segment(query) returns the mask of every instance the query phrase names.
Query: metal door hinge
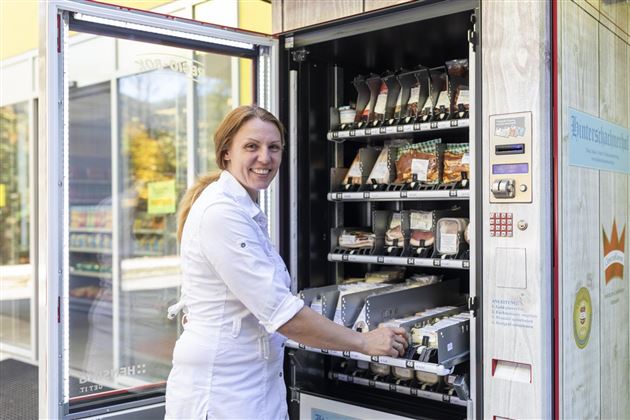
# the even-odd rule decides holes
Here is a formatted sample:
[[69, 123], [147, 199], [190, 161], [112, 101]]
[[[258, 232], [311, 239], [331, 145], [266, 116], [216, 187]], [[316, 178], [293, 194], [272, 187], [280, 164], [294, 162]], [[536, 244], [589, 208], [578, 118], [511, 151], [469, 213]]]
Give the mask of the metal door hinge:
[[290, 387], [290, 401], [299, 404], [300, 402], [300, 393], [298, 389], [293, 387]]
[[479, 298], [476, 296], [470, 296], [468, 299], [468, 304], [467, 302], [468, 309], [472, 314], [473, 317], [476, 317], [477, 310], [479, 307]]
[[303, 48], [298, 50], [292, 51], [292, 57], [295, 62], [302, 62], [306, 61], [307, 56], [310, 52]]

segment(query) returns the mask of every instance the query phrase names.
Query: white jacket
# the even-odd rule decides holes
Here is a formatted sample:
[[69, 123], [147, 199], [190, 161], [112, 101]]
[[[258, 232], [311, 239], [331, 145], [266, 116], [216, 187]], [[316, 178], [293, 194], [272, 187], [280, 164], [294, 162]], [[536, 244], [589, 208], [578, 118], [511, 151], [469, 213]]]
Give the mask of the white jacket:
[[290, 278], [285, 265], [268, 238], [266, 217], [235, 178], [224, 170], [218, 181], [210, 184], [193, 204], [184, 227], [181, 245], [181, 260], [183, 277], [181, 301], [172, 313], [186, 306], [188, 320], [174, 350], [172, 370], [167, 381], [166, 402], [166, 419], [283, 419], [287, 417], [286, 392], [283, 374], [283, 349], [286, 338], [275, 332], [303, 307], [303, 302], [290, 292]]

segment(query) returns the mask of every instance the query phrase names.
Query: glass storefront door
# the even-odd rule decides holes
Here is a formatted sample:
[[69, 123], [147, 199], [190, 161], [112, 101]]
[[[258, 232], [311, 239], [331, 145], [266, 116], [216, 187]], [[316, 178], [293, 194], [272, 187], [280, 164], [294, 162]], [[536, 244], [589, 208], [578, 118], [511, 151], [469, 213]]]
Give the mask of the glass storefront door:
[[[58, 207], [48, 202], [49, 221], [59, 223], [62, 236], [58, 249], [48, 249], [48, 258], [60, 258], [62, 276], [48, 276], [47, 281], [58, 288], [61, 298], [58, 350], [51, 339], [51, 354], [59, 350], [63, 357], [58, 369], [63, 379], [58, 399], [62, 402], [60, 415], [73, 417], [103, 412], [121, 404], [130, 407], [163, 401], [165, 381], [170, 370], [173, 346], [181, 330], [181, 320], [167, 320], [167, 308], [178, 301], [181, 281], [176, 233], [176, 205], [196, 176], [216, 169], [212, 134], [224, 115], [249, 96], [270, 108], [270, 98], [250, 89], [261, 76], [254, 72], [269, 68], [270, 50], [276, 44], [270, 38], [231, 31], [218, 32], [211, 26], [112, 7], [70, 2], [48, 10], [59, 15], [64, 37], [71, 31], [78, 32], [75, 39], [65, 40], [57, 70], [67, 98], [67, 113], [47, 116], [66, 128], [62, 138], [50, 136], [49, 159], [61, 158], [68, 182]], [[55, 314], [57, 307], [51, 306], [48, 313]], [[51, 48], [58, 46], [53, 38]]]

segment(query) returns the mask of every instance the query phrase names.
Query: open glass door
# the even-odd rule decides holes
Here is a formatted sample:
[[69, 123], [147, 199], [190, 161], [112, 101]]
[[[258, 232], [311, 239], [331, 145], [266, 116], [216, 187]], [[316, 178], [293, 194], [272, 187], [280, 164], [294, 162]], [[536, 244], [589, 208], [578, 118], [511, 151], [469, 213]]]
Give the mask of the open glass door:
[[[180, 332], [180, 320], [167, 321], [166, 309], [178, 300], [181, 281], [176, 233], [176, 204], [197, 175], [215, 169], [213, 132], [225, 114], [246, 98], [276, 113], [276, 102], [271, 88], [277, 75], [270, 69], [277, 53], [276, 41], [266, 36], [217, 27], [192, 20], [85, 1], [47, 2], [41, 28], [45, 32], [40, 49], [40, 114], [43, 120], [40, 134], [39, 233], [40, 301], [40, 418], [76, 418], [125, 409], [135, 409], [163, 403], [165, 382], [170, 371], [173, 346]], [[261, 196], [261, 205], [269, 216], [272, 238], [277, 230], [272, 187]], [[249, 96], [242, 89], [252, 89]]]

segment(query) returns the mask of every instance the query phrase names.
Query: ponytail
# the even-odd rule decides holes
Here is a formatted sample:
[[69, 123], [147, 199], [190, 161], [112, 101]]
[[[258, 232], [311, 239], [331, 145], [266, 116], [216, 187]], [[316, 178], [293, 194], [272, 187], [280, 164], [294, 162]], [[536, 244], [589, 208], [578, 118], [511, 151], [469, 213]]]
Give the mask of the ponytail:
[[177, 235], [178, 241], [181, 241], [184, 225], [193, 203], [194, 203], [204, 189], [210, 184], [218, 180], [221, 172], [216, 172], [214, 173], [208, 174], [198, 177], [195, 183], [192, 187], [188, 189], [182, 198], [179, 204], [178, 224]]

